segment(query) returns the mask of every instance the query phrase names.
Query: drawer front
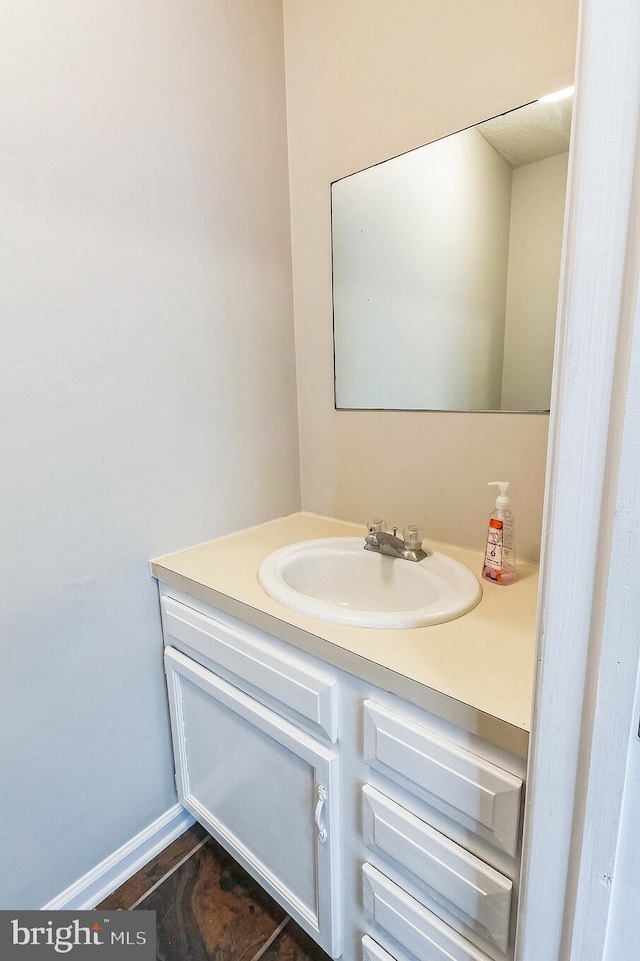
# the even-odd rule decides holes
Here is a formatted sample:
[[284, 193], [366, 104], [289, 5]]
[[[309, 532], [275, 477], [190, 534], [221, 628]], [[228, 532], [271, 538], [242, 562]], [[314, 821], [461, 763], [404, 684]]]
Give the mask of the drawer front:
[[460, 936], [422, 905], [369, 864], [365, 863], [363, 867], [363, 901], [365, 917], [376, 924], [421, 961], [489, 961], [488, 956]]
[[444, 907], [448, 914], [447, 922], [471, 940], [477, 935], [496, 946], [502, 952], [507, 952], [511, 906], [512, 882], [393, 801], [366, 784], [363, 788], [363, 829], [364, 841], [371, 850], [395, 861], [425, 885], [430, 901], [436, 902], [432, 909], [438, 915], [438, 905]]
[[364, 700], [364, 758], [369, 765], [409, 791], [445, 813], [448, 817], [486, 839], [514, 857], [518, 851], [522, 780], [479, 756], [462, 748], [410, 719], [394, 713], [370, 700]]
[[315, 670], [295, 656], [295, 652], [282, 653], [277, 643], [261, 632], [237, 623], [223, 615], [218, 619], [201, 613], [171, 598], [163, 596], [162, 607], [166, 644], [170, 646], [187, 647], [190, 652], [203, 655], [217, 667], [231, 674], [235, 683], [243, 682], [266, 695], [273, 707], [283, 706], [296, 718], [302, 718], [321, 730], [334, 743], [337, 739], [336, 683], [330, 674], [319, 669]]
[[398, 959], [394, 958], [367, 935], [362, 938], [362, 961], [398, 961]]

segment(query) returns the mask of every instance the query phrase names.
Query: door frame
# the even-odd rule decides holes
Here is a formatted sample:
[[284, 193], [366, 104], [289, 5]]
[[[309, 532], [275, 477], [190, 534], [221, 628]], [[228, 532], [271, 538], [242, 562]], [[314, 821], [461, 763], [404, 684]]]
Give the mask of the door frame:
[[516, 961], [594, 961], [635, 956], [619, 952], [625, 935], [616, 930], [616, 905], [625, 895], [622, 866], [623, 813], [627, 773], [637, 764], [639, 635], [640, 631], [640, 301], [640, 194], [638, 121], [640, 110], [640, 4], [635, 0], [581, 0], [576, 81], [551, 411], [542, 548], [537, 650]]

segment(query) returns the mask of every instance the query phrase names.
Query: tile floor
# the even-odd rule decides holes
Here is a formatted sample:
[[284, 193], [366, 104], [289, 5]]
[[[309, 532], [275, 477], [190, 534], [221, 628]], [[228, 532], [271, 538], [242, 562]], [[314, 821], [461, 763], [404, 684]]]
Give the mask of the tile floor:
[[328, 957], [292, 920], [288, 920], [285, 911], [197, 824], [184, 834], [98, 906], [108, 910], [155, 910], [157, 922], [157, 961], [331, 961]]

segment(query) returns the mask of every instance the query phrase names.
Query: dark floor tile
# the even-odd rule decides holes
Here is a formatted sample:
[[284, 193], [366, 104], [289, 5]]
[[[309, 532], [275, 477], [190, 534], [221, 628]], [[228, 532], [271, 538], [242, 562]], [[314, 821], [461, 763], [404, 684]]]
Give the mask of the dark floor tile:
[[207, 836], [206, 830], [200, 825], [196, 823], [120, 887], [96, 907], [108, 910], [128, 909], [135, 903], [202, 840]]
[[139, 908], [157, 911], [157, 958], [161, 961], [249, 961], [271, 935], [286, 914], [216, 842], [211, 839], [142, 902]]
[[330, 957], [322, 950], [312, 938], [308, 935], [293, 921], [289, 921], [283, 932], [263, 955], [260, 961], [331, 961]]

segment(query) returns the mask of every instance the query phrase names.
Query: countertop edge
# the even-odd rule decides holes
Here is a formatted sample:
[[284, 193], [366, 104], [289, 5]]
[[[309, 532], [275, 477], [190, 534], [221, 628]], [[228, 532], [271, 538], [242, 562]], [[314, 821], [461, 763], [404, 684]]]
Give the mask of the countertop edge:
[[526, 759], [528, 754], [529, 734], [526, 730], [413, 679], [398, 673], [387, 667], [344, 648], [208, 586], [169, 569], [153, 559], [149, 565], [152, 576], [169, 587], [182, 592], [216, 608], [303, 651], [428, 711], [516, 756]]

